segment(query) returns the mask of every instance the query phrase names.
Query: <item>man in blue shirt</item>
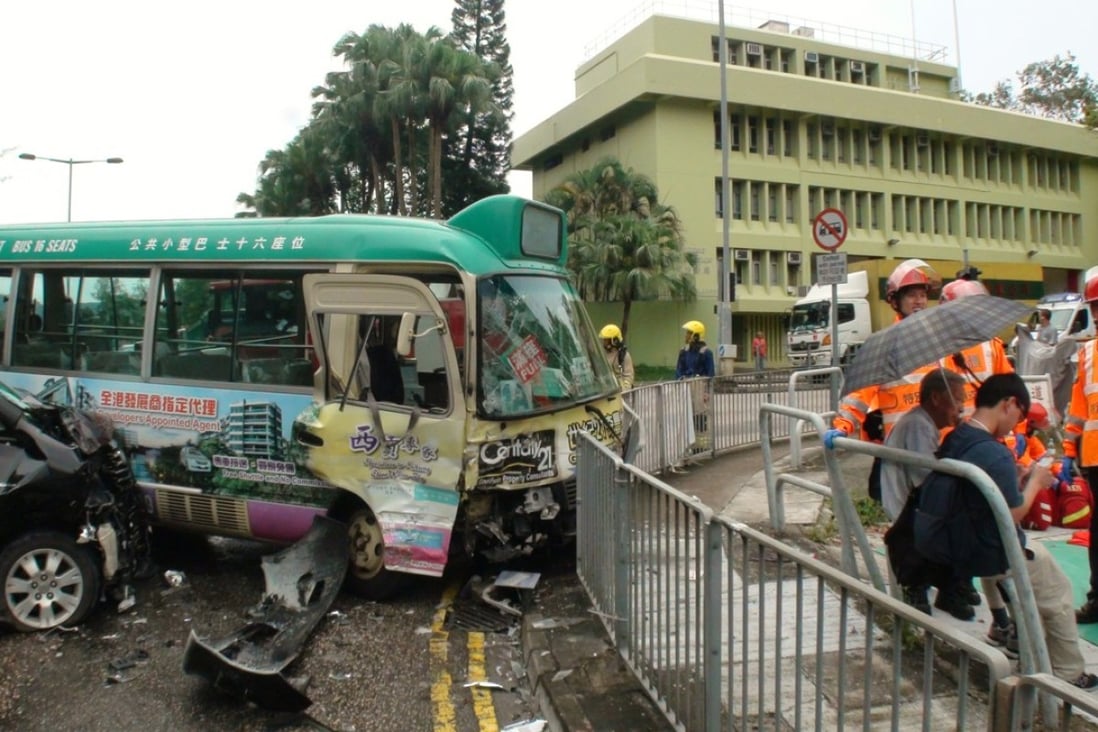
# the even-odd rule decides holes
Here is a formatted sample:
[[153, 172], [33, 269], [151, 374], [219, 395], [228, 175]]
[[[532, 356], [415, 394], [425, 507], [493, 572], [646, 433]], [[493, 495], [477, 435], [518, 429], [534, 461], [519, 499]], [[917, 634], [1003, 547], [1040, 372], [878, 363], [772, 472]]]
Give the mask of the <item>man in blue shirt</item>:
[[[1053, 673], [1078, 687], [1089, 690], [1098, 689], [1098, 676], [1086, 672], [1079, 644], [1071, 582], [1040, 541], [1029, 545], [1017, 523], [1026, 515], [1038, 491], [1055, 482], [1050, 470], [1037, 464], [1032, 465], [1020, 488], [1014, 457], [1001, 441], [1029, 411], [1030, 395], [1022, 377], [1012, 374], [996, 374], [985, 380], [976, 393], [974, 414], [945, 437], [938, 455], [963, 460], [981, 468], [999, 488], [1015, 522], [1017, 539], [1022, 544], [1027, 572], [1042, 625]], [[1020, 569], [1011, 568], [989, 504], [980, 492], [967, 481], [933, 472], [922, 489], [915, 525], [916, 550], [933, 560], [951, 562], [959, 574], [986, 577]]]
[[[686, 452], [702, 452], [708, 447], [707, 414], [710, 380], [715, 374], [713, 354], [704, 341], [705, 327], [700, 321], [692, 320], [683, 324], [682, 328], [685, 333], [684, 344], [679, 353], [676, 368], [676, 380], [691, 379], [689, 386], [695, 438], [695, 442]], [[682, 472], [685, 463], [681, 460], [670, 468], [672, 472]]]

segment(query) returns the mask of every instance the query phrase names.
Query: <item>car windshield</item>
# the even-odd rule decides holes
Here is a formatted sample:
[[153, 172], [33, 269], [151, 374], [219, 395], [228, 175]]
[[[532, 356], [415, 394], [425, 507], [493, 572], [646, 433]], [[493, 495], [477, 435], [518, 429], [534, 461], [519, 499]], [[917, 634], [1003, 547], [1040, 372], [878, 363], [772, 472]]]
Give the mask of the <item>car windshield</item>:
[[5, 383], [0, 382], [0, 398], [3, 398], [17, 408], [25, 413], [29, 413], [32, 409], [31, 405], [26, 402], [21, 396]]
[[830, 309], [830, 303], [823, 301], [812, 302], [793, 306], [790, 324], [790, 331], [803, 331], [827, 327], [829, 323]]
[[559, 409], [616, 391], [617, 383], [576, 292], [565, 279], [543, 276], [497, 276], [482, 280], [478, 285], [478, 317], [481, 347], [478, 365], [478, 408], [483, 415], [492, 418], [503, 418]]
[[1067, 332], [1071, 326], [1073, 317], [1077, 309], [1073, 308], [1050, 310], [1050, 325], [1061, 333]]

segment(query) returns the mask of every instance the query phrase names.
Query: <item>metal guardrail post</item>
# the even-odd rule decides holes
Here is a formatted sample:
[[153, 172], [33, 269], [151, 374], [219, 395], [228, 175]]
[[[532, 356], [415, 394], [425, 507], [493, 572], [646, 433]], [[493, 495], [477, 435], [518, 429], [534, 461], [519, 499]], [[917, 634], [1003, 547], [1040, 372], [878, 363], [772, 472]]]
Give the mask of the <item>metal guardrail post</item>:
[[613, 467], [613, 483], [614, 487], [612, 501], [613, 508], [614, 558], [614, 634], [615, 645], [625, 653], [630, 653], [632, 648], [629, 624], [631, 620], [630, 607], [630, 543], [632, 535], [632, 480], [629, 473], [622, 469], [620, 461], [615, 459]]
[[[837, 379], [839, 392], [843, 385], [843, 373], [840, 367], [831, 366], [795, 371], [791, 372], [788, 385], [788, 406], [794, 407], [798, 382], [804, 377], [828, 374], [833, 385]], [[802, 465], [801, 458], [801, 428], [804, 420], [795, 417], [790, 427], [791, 468], [800, 469]], [[837, 413], [837, 402], [833, 392], [831, 414]]]
[[722, 650], [722, 625], [721, 611], [722, 575], [724, 555], [723, 529], [718, 523], [710, 522], [705, 527], [705, 543], [703, 605], [704, 646], [705, 652], [704, 667], [704, 704], [705, 728], [707, 732], [717, 732], [720, 727], [721, 712]]

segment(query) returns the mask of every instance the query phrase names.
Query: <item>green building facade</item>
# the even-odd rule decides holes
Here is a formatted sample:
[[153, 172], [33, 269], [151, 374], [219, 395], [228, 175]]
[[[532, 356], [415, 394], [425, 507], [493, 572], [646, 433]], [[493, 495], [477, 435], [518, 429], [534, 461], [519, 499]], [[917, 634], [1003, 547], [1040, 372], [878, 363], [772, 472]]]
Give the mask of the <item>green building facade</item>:
[[[1036, 280], [1035, 293], [1077, 288], [1081, 271], [1098, 262], [1098, 133], [1070, 124], [959, 102], [957, 68], [921, 59], [824, 42], [813, 29], [771, 22], [758, 29], [726, 28], [730, 202], [722, 201], [718, 24], [655, 15], [640, 23], [575, 70], [575, 100], [514, 141], [512, 166], [532, 172], [534, 198], [540, 198], [570, 175], [610, 155], [655, 180], [662, 201], [676, 207], [684, 225], [686, 247], [698, 254], [697, 300], [691, 303], [644, 302], [633, 305], [628, 340], [636, 362], [673, 367], [685, 319], [705, 322], [709, 344], [717, 344], [722, 214], [729, 214], [731, 266], [737, 280], [732, 312], [733, 342], [745, 362], [752, 334], [762, 329], [770, 344], [772, 364], [784, 362], [784, 315], [815, 280], [812, 218], [823, 208], [840, 208], [849, 222], [849, 234], [841, 249], [850, 260], [919, 258], [994, 267], [1013, 280]], [[596, 324], [621, 321], [621, 303], [588, 305]]]

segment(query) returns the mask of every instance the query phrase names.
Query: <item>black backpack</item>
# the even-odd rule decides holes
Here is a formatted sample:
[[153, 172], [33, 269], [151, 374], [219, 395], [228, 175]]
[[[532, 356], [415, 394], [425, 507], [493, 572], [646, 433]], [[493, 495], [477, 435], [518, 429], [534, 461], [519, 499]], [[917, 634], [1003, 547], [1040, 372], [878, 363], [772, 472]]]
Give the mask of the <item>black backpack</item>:
[[[985, 577], [1006, 573], [1008, 566], [1006, 553], [998, 534], [990, 507], [980, 491], [965, 479], [945, 473], [931, 472], [919, 487], [919, 498], [914, 520], [915, 549], [930, 561], [954, 566], [959, 575]], [[985, 432], [986, 440], [970, 443], [962, 452], [952, 452], [948, 437], [937, 453], [937, 457], [964, 460], [965, 453], [975, 445], [995, 439]]]

